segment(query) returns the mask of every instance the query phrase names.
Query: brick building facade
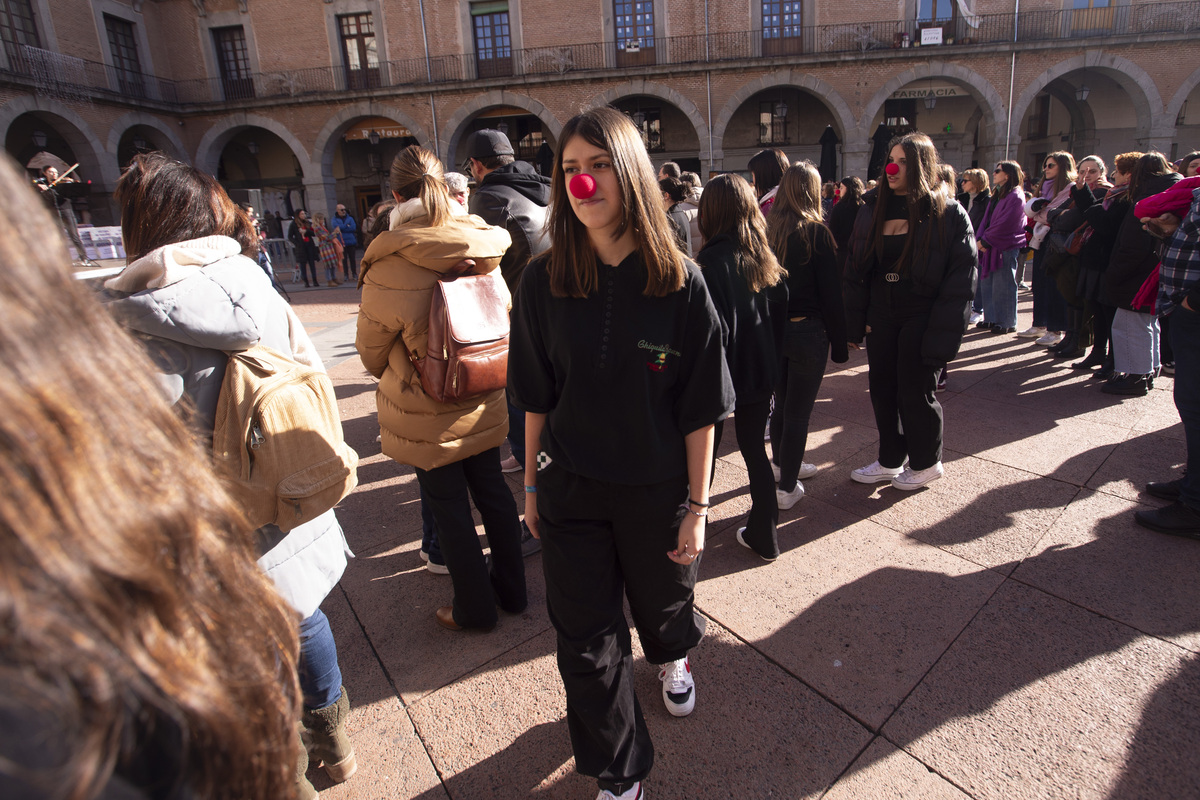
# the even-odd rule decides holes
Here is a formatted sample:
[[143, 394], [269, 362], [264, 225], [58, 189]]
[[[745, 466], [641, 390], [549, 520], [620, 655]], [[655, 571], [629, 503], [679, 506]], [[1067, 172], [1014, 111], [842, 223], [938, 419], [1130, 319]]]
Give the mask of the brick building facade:
[[1101, 155], [1153, 147], [1174, 158], [1200, 146], [1200, 0], [1163, 3], [1097, 0], [864, 0], [850, 5], [838, 0], [479, 0], [1, 0], [0, 125], [6, 150], [23, 163], [42, 149], [76, 163], [92, 191], [77, 201], [98, 223], [116, 222], [110, 194], [122, 167], [140, 149], [160, 149], [216, 174], [236, 198], [259, 192], [266, 210], [331, 209], [338, 201], [359, 209], [386, 190], [386, 170], [394, 153], [412, 141], [433, 149], [454, 169], [464, 136], [481, 127], [503, 127], [526, 160], [545, 159], [566, 120], [581, 107], [609, 102], [639, 123], [655, 161], [676, 160], [704, 174], [745, 168], [748, 157], [764, 146], [780, 146], [793, 158], [819, 159], [826, 128], [836, 133], [837, 174], [867, 175], [874, 137], [914, 127], [931, 134], [946, 160], [959, 169], [1009, 156], [1031, 166], [1052, 149]]

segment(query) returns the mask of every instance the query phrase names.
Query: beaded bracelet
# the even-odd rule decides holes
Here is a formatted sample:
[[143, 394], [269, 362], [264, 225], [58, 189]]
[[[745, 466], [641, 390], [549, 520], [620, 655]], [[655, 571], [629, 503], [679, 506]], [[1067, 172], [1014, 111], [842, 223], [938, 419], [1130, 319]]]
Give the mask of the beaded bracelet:
[[680, 504], [680, 508], [700, 518], [707, 518], [707, 508], [703, 511], [699, 512], [695, 511], [688, 507], [688, 504]]

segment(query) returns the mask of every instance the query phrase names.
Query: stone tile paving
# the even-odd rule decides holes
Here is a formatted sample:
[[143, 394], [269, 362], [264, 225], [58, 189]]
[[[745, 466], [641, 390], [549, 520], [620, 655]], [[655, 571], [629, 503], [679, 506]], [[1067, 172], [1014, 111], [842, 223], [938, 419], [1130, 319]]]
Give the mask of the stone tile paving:
[[[806, 483], [807, 497], [780, 518], [781, 559], [766, 565], [737, 544], [732, 534], [749, 508], [744, 467], [729, 425], [720, 447], [709, 542], [697, 592], [699, 610], [710, 619], [709, 634], [693, 654], [699, 704], [691, 718], [674, 720], [662, 708], [655, 668], [635, 653], [636, 682], [658, 757], [645, 789], [649, 799], [706, 797], [789, 798], [1134, 798], [1200, 797], [1200, 544], [1146, 532], [1132, 522], [1134, 508], [1159, 503], [1139, 492], [1145, 481], [1175, 476], [1185, 455], [1168, 376], [1145, 398], [1114, 399], [1033, 344], [971, 330], [941, 396], [946, 415], [945, 478], [913, 494], [849, 482], [847, 471], [875, 459], [875, 440], [863, 352], [829, 370], [813, 416], [808, 457], [823, 470]], [[296, 312], [315, 327], [339, 394], [347, 437], [362, 457], [359, 489], [342, 504], [341, 519], [358, 557], [326, 605], [339, 645], [361, 770], [339, 787], [310, 772], [322, 796], [333, 798], [593, 798], [595, 783], [574, 773], [537, 555], [527, 560], [531, 606], [521, 615], [504, 615], [492, 634], [454, 634], [436, 626], [432, 611], [450, 600], [449, 580], [422, 569], [419, 504], [413, 472], [379, 453], [373, 380], [352, 355], [357, 291], [345, 287], [294, 293]], [[1028, 325], [1028, 293], [1022, 293], [1022, 327]], [[519, 475], [509, 477], [515, 496], [521, 492]]]

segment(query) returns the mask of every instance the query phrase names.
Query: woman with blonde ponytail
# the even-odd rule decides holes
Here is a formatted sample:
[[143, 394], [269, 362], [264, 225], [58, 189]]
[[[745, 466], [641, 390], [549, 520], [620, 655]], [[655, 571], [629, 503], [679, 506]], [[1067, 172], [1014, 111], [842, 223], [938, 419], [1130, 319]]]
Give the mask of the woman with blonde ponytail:
[[[497, 606], [512, 614], [525, 610], [527, 599], [516, 503], [501, 473], [499, 449], [509, 430], [504, 389], [459, 401], [441, 402], [426, 394], [408, 355], [421, 359], [427, 351], [430, 301], [438, 280], [466, 259], [474, 262], [465, 274], [499, 274], [499, 261], [512, 242], [505, 229], [492, 227], [450, 199], [441, 164], [433, 153], [414, 144], [399, 153], [391, 166], [390, 183], [397, 204], [390, 213], [388, 229], [373, 239], [364, 256], [360, 279], [362, 290], [356, 345], [364, 366], [380, 380], [377, 399], [383, 453], [415, 469], [424, 500], [431, 506], [441, 548], [454, 588], [453, 604], [437, 609], [436, 622], [451, 630], [490, 629], [497, 624]], [[476, 535], [468, 492], [479, 510], [491, 550], [490, 569]], [[503, 280], [498, 288], [507, 294]]]

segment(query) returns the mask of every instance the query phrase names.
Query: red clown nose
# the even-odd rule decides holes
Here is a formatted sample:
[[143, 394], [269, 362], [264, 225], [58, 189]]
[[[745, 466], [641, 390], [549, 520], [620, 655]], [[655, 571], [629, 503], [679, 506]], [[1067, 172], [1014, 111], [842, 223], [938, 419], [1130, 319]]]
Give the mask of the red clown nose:
[[890, 176], [893, 176], [898, 174], [900, 170], [898, 164], [894, 163], [889, 163], [885, 169], [885, 173]]
[[572, 195], [581, 200], [590, 198], [595, 194], [596, 188], [596, 183], [592, 176], [587, 174], [578, 174], [571, 179], [569, 183], [569, 189]]

